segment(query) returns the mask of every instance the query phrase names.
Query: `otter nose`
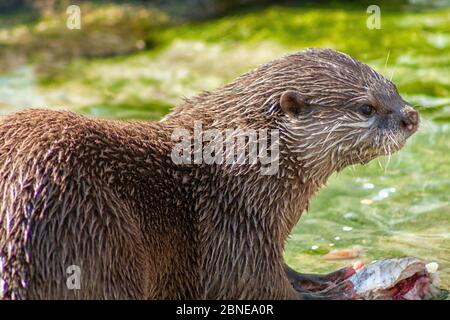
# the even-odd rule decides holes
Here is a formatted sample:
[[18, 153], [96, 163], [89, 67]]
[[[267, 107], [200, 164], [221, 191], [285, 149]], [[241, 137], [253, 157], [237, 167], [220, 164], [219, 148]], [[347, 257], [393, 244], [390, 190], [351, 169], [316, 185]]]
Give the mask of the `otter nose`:
[[402, 111], [402, 113], [400, 122], [401, 126], [409, 131], [414, 131], [417, 129], [419, 121], [419, 116], [417, 111], [411, 107], [407, 106]]

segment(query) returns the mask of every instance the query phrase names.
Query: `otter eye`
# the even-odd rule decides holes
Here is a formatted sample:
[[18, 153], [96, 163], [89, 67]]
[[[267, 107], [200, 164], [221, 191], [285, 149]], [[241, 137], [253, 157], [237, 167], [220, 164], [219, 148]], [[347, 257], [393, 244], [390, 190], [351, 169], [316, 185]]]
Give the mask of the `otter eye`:
[[364, 104], [359, 108], [361, 113], [367, 116], [369, 116], [373, 114], [375, 110], [374, 109], [372, 106], [365, 104]]

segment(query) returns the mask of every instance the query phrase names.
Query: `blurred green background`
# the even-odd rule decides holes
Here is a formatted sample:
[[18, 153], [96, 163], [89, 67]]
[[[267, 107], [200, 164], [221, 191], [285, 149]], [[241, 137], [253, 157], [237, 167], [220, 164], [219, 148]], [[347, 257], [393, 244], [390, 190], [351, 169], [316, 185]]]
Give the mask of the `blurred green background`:
[[[0, 115], [30, 107], [42, 107], [73, 110], [90, 116], [126, 119], [159, 119], [182, 99], [219, 86], [260, 64], [282, 55], [308, 47], [328, 47], [343, 51], [365, 62], [395, 82], [404, 98], [417, 106], [422, 116], [420, 130], [397, 156], [348, 169], [333, 177], [312, 203], [310, 211], [303, 216], [287, 244], [286, 259], [293, 267], [309, 272], [327, 272], [353, 261], [327, 261], [322, 256], [331, 250], [358, 246], [363, 252], [357, 259], [366, 262], [385, 257], [412, 255], [439, 263], [442, 287], [450, 288], [450, 71], [450, 4], [448, 0], [360, 1], [289, 1], [283, 2], [244, 0], [132, 1], [111, 1], [5, 0], [0, 3]], [[70, 4], [78, 4], [81, 9], [81, 29], [67, 29], [67, 8]], [[367, 6], [377, 4], [381, 10], [381, 29], [367, 29]]]

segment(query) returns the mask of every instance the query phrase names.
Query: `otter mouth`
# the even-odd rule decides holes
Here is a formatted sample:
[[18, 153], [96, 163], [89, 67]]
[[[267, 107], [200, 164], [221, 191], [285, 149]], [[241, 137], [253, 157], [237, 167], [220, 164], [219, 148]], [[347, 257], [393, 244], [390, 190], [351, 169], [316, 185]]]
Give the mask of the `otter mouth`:
[[382, 154], [380, 155], [388, 156], [392, 155], [399, 151], [403, 148], [406, 143], [406, 139], [403, 139], [399, 141], [394, 142], [396, 143], [390, 144], [388, 145], [383, 148], [382, 149]]
[[361, 134], [361, 147], [353, 151], [348, 160], [349, 164], [366, 164], [379, 157], [385, 156], [389, 157], [402, 149], [408, 140], [417, 130], [417, 125], [411, 131], [392, 129], [383, 129], [381, 130], [373, 129]]
[[402, 149], [405, 145], [407, 141], [414, 133], [417, 129], [412, 132], [395, 132], [390, 130], [382, 135], [383, 139], [380, 139], [381, 143], [374, 148], [378, 151], [378, 156], [389, 156], [394, 154]]

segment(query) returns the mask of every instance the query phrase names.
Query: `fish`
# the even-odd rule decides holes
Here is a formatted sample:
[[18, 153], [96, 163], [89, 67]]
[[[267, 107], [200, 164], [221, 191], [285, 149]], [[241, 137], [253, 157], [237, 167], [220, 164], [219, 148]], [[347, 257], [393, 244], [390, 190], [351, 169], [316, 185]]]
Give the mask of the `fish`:
[[400, 258], [383, 259], [373, 262], [358, 270], [351, 276], [347, 279], [353, 284], [353, 289], [360, 299], [376, 300], [423, 300], [435, 298], [443, 293], [439, 288], [439, 276], [437, 272], [438, 264], [434, 262], [427, 264], [420, 259], [413, 257], [404, 257]]

